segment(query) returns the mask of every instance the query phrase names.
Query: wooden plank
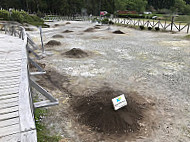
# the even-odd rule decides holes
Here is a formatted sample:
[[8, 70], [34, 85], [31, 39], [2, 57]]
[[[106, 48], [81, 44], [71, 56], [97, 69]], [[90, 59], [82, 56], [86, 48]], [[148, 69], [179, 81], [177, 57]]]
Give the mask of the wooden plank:
[[2, 82], [13, 80], [19, 80], [20, 76], [12, 76], [14, 77], [2, 78], [2, 79], [1, 83]]
[[19, 80], [10, 80], [8, 81], [4, 80], [6, 81], [1, 81], [0, 84], [1, 87], [5, 86], [9, 86], [18, 85], [19, 84]]
[[19, 133], [15, 133], [17, 134], [14, 134], [6, 136], [0, 138], [0, 142], [21, 142], [21, 134]]
[[21, 142], [37, 142], [37, 139], [36, 134], [37, 136], [36, 130], [32, 130], [30, 131], [29, 131], [21, 133]]
[[11, 72], [7, 73], [2, 73], [0, 74], [0, 78], [4, 78], [15, 77], [20, 75], [20, 72], [16, 71], [18, 72], [13, 72], [9, 73]]
[[14, 118], [19, 117], [19, 115], [18, 111], [14, 112], [5, 114], [1, 114], [0, 121], [2, 121]]
[[16, 106], [8, 108], [0, 109], [0, 115], [3, 114], [14, 112], [18, 111], [18, 106]]
[[0, 127], [0, 137], [7, 136], [8, 135], [15, 134], [20, 132], [20, 128], [19, 124], [14, 124], [16, 125], [13, 125], [5, 127], [1, 128], [3, 127]]
[[8, 87], [8, 89], [12, 88], [16, 88], [17, 87], [18, 89], [19, 85], [20, 84], [15, 84], [11, 85], [6, 85], [0, 86], [0, 90], [3, 89], [7, 89]]
[[13, 94], [3, 95], [0, 96], [0, 100], [13, 98], [18, 97], [19, 97], [19, 94], [17, 93]]
[[0, 109], [9, 108], [9, 107], [18, 106], [19, 102], [18, 104], [18, 101], [14, 101], [16, 102], [5, 103], [0, 105]]
[[0, 127], [4, 127], [16, 124], [19, 124], [20, 122], [19, 117], [15, 117], [17, 118], [7, 119], [9, 120], [0, 121]]
[[18, 93], [19, 90], [17, 86], [16, 88], [5, 89], [1, 89], [0, 91], [0, 95], [10, 94], [17, 93]]
[[3, 72], [11, 72], [18, 71], [19, 72], [20, 71], [20, 67], [14, 68], [13, 67], [8, 69], [7, 68], [3, 69], [0, 69], [0, 73]]
[[10, 103], [13, 102], [18, 101], [18, 97], [14, 97], [16, 98], [4, 99], [6, 100], [0, 100], [0, 104]]

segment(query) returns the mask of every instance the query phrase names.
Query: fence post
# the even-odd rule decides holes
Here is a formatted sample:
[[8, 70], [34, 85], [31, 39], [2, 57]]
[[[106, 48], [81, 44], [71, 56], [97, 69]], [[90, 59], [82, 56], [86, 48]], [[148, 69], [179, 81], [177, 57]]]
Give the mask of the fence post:
[[172, 16], [171, 27], [171, 32], [173, 30], [174, 18], [174, 16]]
[[39, 30], [40, 28], [40, 34], [42, 47], [42, 54], [44, 54], [45, 53], [43, 41], [42, 32], [42, 27], [40, 25]]
[[189, 33], [189, 30], [190, 24], [188, 23], [187, 33]]

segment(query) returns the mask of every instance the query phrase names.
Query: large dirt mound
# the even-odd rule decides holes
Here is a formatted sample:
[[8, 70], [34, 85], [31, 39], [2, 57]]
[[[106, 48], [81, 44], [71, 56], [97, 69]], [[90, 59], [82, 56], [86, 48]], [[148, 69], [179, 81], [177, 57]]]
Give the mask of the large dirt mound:
[[45, 44], [48, 46], [57, 46], [61, 45], [61, 42], [55, 40], [51, 40], [47, 43]]
[[52, 38], [63, 38], [64, 36], [57, 34], [55, 35], [53, 35]]
[[84, 51], [78, 48], [74, 48], [64, 53], [63, 54], [70, 58], [83, 58], [88, 56], [88, 54]]
[[117, 30], [112, 33], [116, 34], [125, 34], [125, 33], [119, 30]]
[[[125, 134], [133, 132], [136, 132], [140, 130], [140, 126], [138, 122], [143, 119], [143, 104], [140, 104], [136, 99], [140, 99], [139, 98], [139, 96], [135, 99], [134, 100], [133, 95], [137, 95], [134, 93], [129, 93], [125, 94], [128, 104], [128, 105], [116, 111], [113, 109], [113, 105], [111, 100], [115, 97], [120, 95], [124, 93], [123, 92], [114, 90], [109, 88], [105, 88], [93, 94], [86, 96], [73, 96], [71, 103], [73, 110], [77, 115], [77, 120], [78, 122], [90, 127], [92, 130], [96, 130], [96, 131], [110, 134], [114, 134], [118, 133], [120, 134], [125, 133]], [[145, 103], [144, 99], [140, 101]]]

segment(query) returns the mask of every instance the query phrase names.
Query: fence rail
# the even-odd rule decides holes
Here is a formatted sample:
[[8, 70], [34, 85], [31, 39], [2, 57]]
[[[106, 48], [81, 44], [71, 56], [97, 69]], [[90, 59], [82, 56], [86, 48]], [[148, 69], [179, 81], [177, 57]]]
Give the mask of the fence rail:
[[76, 16], [78, 17], [74, 16], [57, 16], [53, 17], [47, 17], [41, 18], [45, 21], [59, 21], [63, 20], [74, 21], [88, 21], [89, 19], [89, 17], [87, 16]]

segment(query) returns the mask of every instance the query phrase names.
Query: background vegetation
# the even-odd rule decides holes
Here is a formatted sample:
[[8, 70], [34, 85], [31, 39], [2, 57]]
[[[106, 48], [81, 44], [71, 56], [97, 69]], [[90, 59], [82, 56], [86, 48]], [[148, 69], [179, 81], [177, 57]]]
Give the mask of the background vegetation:
[[34, 25], [43, 25], [44, 23], [44, 21], [42, 19], [35, 15], [30, 15], [26, 12], [25, 11], [13, 10], [10, 12], [6, 10], [0, 10], [0, 19], [3, 20], [12, 21], [16, 21], [20, 23], [28, 23]]
[[155, 13], [167, 14], [171, 13], [184, 14], [190, 14], [190, 0], [0, 0], [0, 8], [6, 9], [13, 8], [21, 10], [22, 9], [30, 13], [36, 13], [40, 16], [43, 16], [43, 13], [52, 14], [66, 15], [81, 14], [81, 10], [83, 12], [87, 12], [87, 14], [99, 15], [99, 11], [102, 10], [108, 11], [109, 13], [113, 13], [118, 10], [131, 10], [139, 12], [144, 12], [145, 10], [154, 12]]

